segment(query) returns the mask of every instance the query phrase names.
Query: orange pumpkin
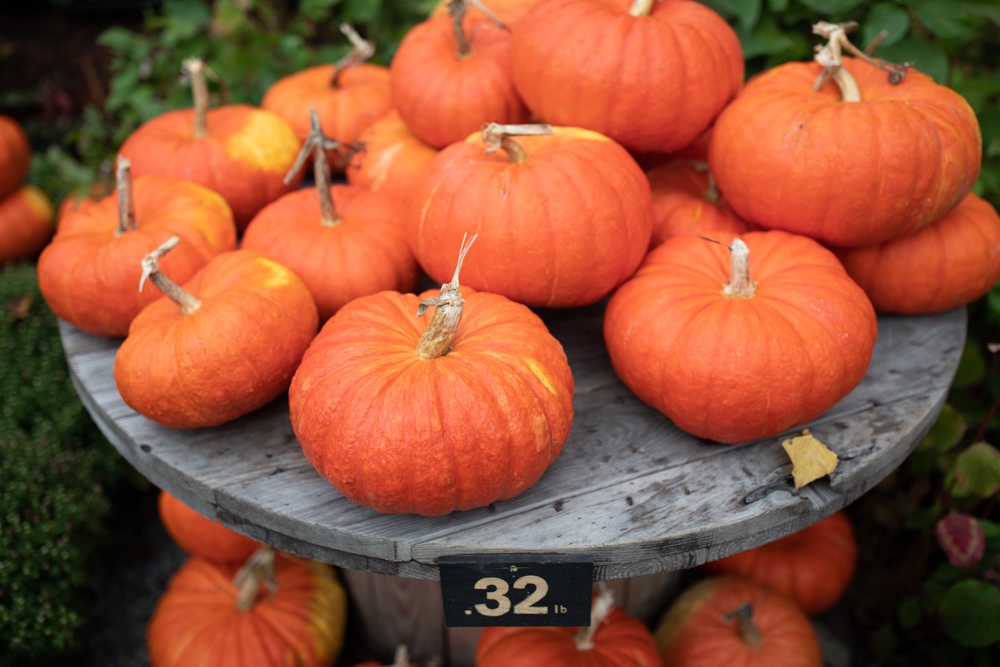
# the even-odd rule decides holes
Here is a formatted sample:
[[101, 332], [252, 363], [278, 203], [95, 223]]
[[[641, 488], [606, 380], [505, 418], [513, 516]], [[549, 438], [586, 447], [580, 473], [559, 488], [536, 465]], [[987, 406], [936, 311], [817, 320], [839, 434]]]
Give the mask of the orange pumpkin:
[[821, 648], [809, 619], [791, 600], [751, 581], [733, 577], [722, 576], [704, 579], [682, 593], [663, 616], [654, 634], [665, 667], [795, 667], [819, 667], [823, 664]]
[[156, 287], [140, 292], [137, 288], [142, 274], [142, 258], [172, 236], [179, 236], [182, 242], [163, 264], [177, 280], [187, 281], [213, 257], [236, 247], [236, 230], [229, 206], [220, 195], [197, 184], [152, 175], [131, 179], [128, 160], [119, 160], [118, 190], [104, 199], [69, 212], [60, 221], [56, 234], [37, 260], [39, 287], [48, 305], [58, 317], [93, 335], [124, 337], [132, 320], [143, 307], [162, 296]]
[[147, 305], [134, 319], [115, 359], [114, 370], [115, 383], [125, 403], [141, 414], [164, 426], [183, 429], [217, 426], [264, 406], [285, 391], [318, 326], [318, 312], [309, 291], [291, 270], [251, 250], [237, 250], [218, 255], [181, 288], [159, 271], [158, 257], [170, 249], [173, 238], [143, 260], [144, 273], [169, 297]]
[[[482, 245], [463, 270], [463, 282], [476, 289], [493, 292], [533, 307], [573, 307], [596, 303], [633, 274], [648, 249], [652, 223], [652, 200], [649, 182], [632, 157], [616, 142], [589, 130], [540, 126], [493, 126], [443, 150], [420, 173], [411, 199], [408, 226], [410, 245], [421, 266], [435, 281], [446, 282], [453, 266], [448, 249], [457, 246], [468, 228], [481, 235]], [[540, 135], [516, 136], [531, 129]], [[600, 261], [595, 261], [595, 248], [600, 248]]]
[[591, 625], [586, 628], [560, 627], [489, 627], [484, 629], [477, 644], [476, 667], [537, 667], [541, 665], [556, 667], [660, 667], [661, 663], [657, 647], [650, 632], [642, 622], [627, 615], [622, 609], [615, 607], [610, 593], [603, 593], [595, 598], [591, 615]]
[[[496, 294], [481, 292], [460, 294], [457, 269], [452, 282], [444, 285], [438, 297], [387, 291], [353, 300], [328, 321], [306, 353], [289, 390], [292, 427], [308, 460], [346, 498], [384, 513], [413, 513], [432, 516], [479, 507], [517, 495], [535, 483], [560, 452], [572, 425], [574, 381], [562, 347], [532, 310]], [[433, 317], [425, 311], [435, 305]]]
[[[483, 4], [493, 16], [500, 20], [504, 25], [511, 27], [543, 0], [486, 0]], [[450, 0], [439, 0], [431, 12], [430, 17], [447, 16], [449, 12], [448, 7]], [[476, 20], [490, 18], [477, 7], [471, 6], [468, 13]]]
[[361, 149], [350, 161], [345, 170], [347, 183], [394, 196], [404, 204], [408, 203], [416, 180], [425, 165], [437, 154], [438, 150], [426, 144], [416, 137], [403, 122], [397, 111], [393, 110], [373, 123], [360, 138]]
[[723, 196], [737, 214], [752, 225], [804, 234], [831, 245], [847, 247], [874, 245], [916, 230], [943, 216], [962, 201], [978, 178], [982, 154], [980, 130], [973, 110], [959, 94], [912, 69], [896, 84], [883, 69], [861, 59], [844, 57], [834, 84], [814, 91], [814, 84], [825, 70], [824, 64], [800, 62], [782, 64], [754, 78], [716, 120], [709, 152], [709, 163]]
[[[346, 622], [346, 596], [332, 569], [325, 564], [284, 556], [264, 548], [244, 565], [234, 563], [220, 564], [192, 557], [174, 574], [157, 604], [147, 627], [147, 644], [152, 667], [189, 667], [196, 665], [219, 667], [331, 667], [336, 661], [343, 646]], [[259, 589], [268, 581], [274, 582], [266, 592]]]
[[820, 614], [830, 609], [843, 595], [854, 574], [858, 551], [852, 526], [845, 514], [837, 512], [797, 532], [757, 548], [751, 549], [706, 564], [701, 568], [707, 573], [736, 575], [752, 580], [793, 600], [808, 614]]
[[468, 3], [453, 3], [455, 15], [431, 18], [412, 27], [403, 38], [390, 65], [392, 94], [396, 109], [411, 132], [428, 145], [439, 148], [464, 139], [486, 123], [525, 123], [528, 119], [528, 111], [515, 90], [509, 74], [509, 55], [510, 33], [488, 20], [474, 20], [463, 16]]
[[748, 225], [730, 210], [718, 191], [706, 164], [676, 160], [650, 169], [647, 174], [651, 186], [654, 216], [650, 248], [654, 248], [669, 238], [684, 234], [701, 234], [712, 231], [724, 234], [737, 235], [749, 231]]
[[848, 276], [833, 253], [807, 237], [774, 231], [748, 233], [728, 246], [691, 235], [672, 238], [650, 252], [639, 272], [612, 296], [605, 312], [604, 337], [616, 373], [642, 400], [668, 416], [679, 428], [701, 438], [730, 444], [772, 436], [818, 417], [850, 392], [864, 377], [874, 348], [877, 328], [876, 314], [863, 291]]
[[27, 136], [19, 122], [8, 116], [0, 114], [0, 199], [16, 191], [27, 175], [29, 170], [32, 156], [32, 150]]
[[234, 562], [244, 562], [260, 547], [260, 543], [223, 526], [220, 522], [208, 519], [165, 491], [161, 491], [158, 497], [158, 511], [159, 517], [167, 532], [176, 543], [189, 554], [205, 560], [219, 563]]
[[736, 94], [744, 77], [744, 57], [736, 33], [717, 12], [694, 0], [551, 0], [537, 4], [518, 24], [511, 41], [510, 70], [517, 90], [533, 114], [551, 124], [588, 128], [611, 137], [631, 151], [671, 153], [693, 142]]
[[197, 183], [221, 194], [231, 207], [238, 229], [242, 230], [259, 210], [282, 195], [298, 187], [302, 176], [286, 185], [284, 178], [294, 162], [300, 147], [299, 138], [286, 120], [271, 112], [245, 104], [232, 104], [210, 109], [202, 62], [195, 60], [184, 63], [194, 86], [194, 108], [169, 111], [144, 123], [125, 140], [119, 152], [132, 161], [134, 176], [153, 174]]
[[26, 184], [0, 200], [0, 264], [34, 258], [46, 245], [54, 233], [52, 204], [46, 195], [34, 185]]
[[966, 305], [987, 294], [1000, 277], [1000, 216], [991, 204], [971, 192], [958, 206], [938, 220], [912, 233], [872, 246], [834, 250], [848, 273], [866, 292], [878, 312], [899, 314], [928, 314], [946, 311]]

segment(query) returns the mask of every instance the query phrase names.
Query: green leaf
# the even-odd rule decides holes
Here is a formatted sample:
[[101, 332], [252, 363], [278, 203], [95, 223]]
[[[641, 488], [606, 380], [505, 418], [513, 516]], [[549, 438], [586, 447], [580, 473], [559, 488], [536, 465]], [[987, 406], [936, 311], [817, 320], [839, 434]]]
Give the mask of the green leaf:
[[946, 592], [939, 609], [942, 625], [946, 634], [961, 645], [972, 647], [983, 647], [1000, 641], [1000, 589], [988, 582], [975, 579], [966, 579], [955, 584]]
[[[196, 0], [175, 0], [164, 5], [164, 19], [166, 26], [161, 35], [161, 40], [166, 44], [175, 45], [184, 40], [189, 39], [206, 30], [211, 20], [211, 12], [209, 4]], [[186, 54], [201, 58], [202, 54]]]
[[749, 59], [764, 55], [771, 56], [778, 56], [788, 54], [794, 51], [798, 44], [798, 40], [783, 32], [777, 25], [772, 17], [766, 17], [748, 34], [740, 34], [741, 44], [745, 59]]
[[888, 46], [898, 42], [905, 37], [909, 30], [911, 25], [909, 14], [904, 9], [889, 3], [881, 2], [873, 5], [867, 17], [862, 26], [862, 43], [866, 46], [884, 29], [888, 34], [882, 42], [880, 48]]
[[971, 445], [958, 456], [955, 465], [955, 474], [956, 484], [970, 494], [983, 498], [988, 498], [1000, 492], [1000, 450], [985, 442], [978, 442]]
[[967, 340], [954, 377], [951, 385], [956, 388], [962, 388], [971, 386], [979, 382], [984, 378], [986, 371], [986, 365], [982, 354], [978, 346], [971, 340]]
[[910, 6], [917, 18], [926, 28], [939, 37], [947, 39], [954, 39], [965, 40], [970, 39], [975, 35], [976, 19], [966, 11], [963, 3], [952, 0], [914, 0]]
[[1000, 523], [995, 522], [987, 519], [979, 519], [982, 526], [986, 544], [986, 549], [987, 553], [1000, 554]]
[[118, 52], [125, 52], [129, 50], [137, 39], [137, 35], [133, 32], [127, 29], [120, 27], [112, 27], [99, 34], [96, 40], [97, 43]]
[[922, 618], [923, 612], [920, 602], [917, 598], [912, 597], [904, 600], [899, 606], [897, 616], [897, 620], [901, 629], [908, 630], [916, 626]]
[[762, 0], [712, 0], [707, 4], [728, 19], [735, 19], [737, 23], [735, 27], [741, 32], [748, 32], [754, 28], [760, 19], [763, 4]]
[[344, 19], [355, 24], [366, 24], [375, 21], [380, 12], [382, 4], [382, 0], [346, 0], [344, 8]]
[[843, 14], [862, 4], [866, 0], [797, 0], [798, 3], [817, 13], [824, 15], [839, 14]]
[[317, 22], [327, 20], [330, 16], [333, 8], [340, 4], [341, 0], [300, 0], [298, 10], [300, 15], [308, 20]]
[[967, 425], [962, 415], [950, 404], [945, 404], [937, 419], [921, 443], [921, 447], [929, 448], [937, 452], [945, 452], [957, 446], [961, 441], [967, 429]]
[[777, 14], [784, 13], [788, 8], [789, 4], [789, 0], [767, 0], [767, 5], [769, 13]]

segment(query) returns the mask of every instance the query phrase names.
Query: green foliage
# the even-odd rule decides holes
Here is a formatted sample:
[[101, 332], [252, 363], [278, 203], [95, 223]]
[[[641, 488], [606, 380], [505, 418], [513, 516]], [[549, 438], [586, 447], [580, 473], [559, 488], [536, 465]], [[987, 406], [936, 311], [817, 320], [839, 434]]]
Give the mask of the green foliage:
[[100, 435], [76, 395], [69, 378], [55, 320], [39, 294], [33, 265], [10, 265], [0, 272], [0, 365], [0, 390], [3, 396], [0, 420], [0, 552], [0, 655], [21, 666], [72, 651], [76, 633], [85, 616], [85, 601], [80, 592], [87, 581], [86, 567], [104, 537], [104, 519], [111, 510], [104, 489], [119, 477], [122, 459]]

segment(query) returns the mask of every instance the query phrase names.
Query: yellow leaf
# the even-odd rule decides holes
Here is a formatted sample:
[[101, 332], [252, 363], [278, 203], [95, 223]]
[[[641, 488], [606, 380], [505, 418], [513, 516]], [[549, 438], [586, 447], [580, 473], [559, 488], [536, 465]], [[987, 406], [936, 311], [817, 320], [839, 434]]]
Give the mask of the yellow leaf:
[[804, 429], [802, 435], [784, 441], [782, 445], [791, 460], [793, 465], [792, 472], [795, 488], [798, 489], [834, 471], [838, 462], [837, 455], [811, 434], [808, 429]]

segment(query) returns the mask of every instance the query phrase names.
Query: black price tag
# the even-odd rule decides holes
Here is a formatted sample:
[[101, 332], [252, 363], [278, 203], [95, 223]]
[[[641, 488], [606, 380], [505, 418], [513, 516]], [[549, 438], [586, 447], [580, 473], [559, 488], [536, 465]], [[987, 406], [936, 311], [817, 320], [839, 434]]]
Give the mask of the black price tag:
[[515, 626], [589, 626], [593, 583], [593, 559], [589, 556], [574, 556], [518, 554], [514, 555], [460, 555], [439, 557], [439, 568], [444, 606], [445, 625], [450, 627]]

